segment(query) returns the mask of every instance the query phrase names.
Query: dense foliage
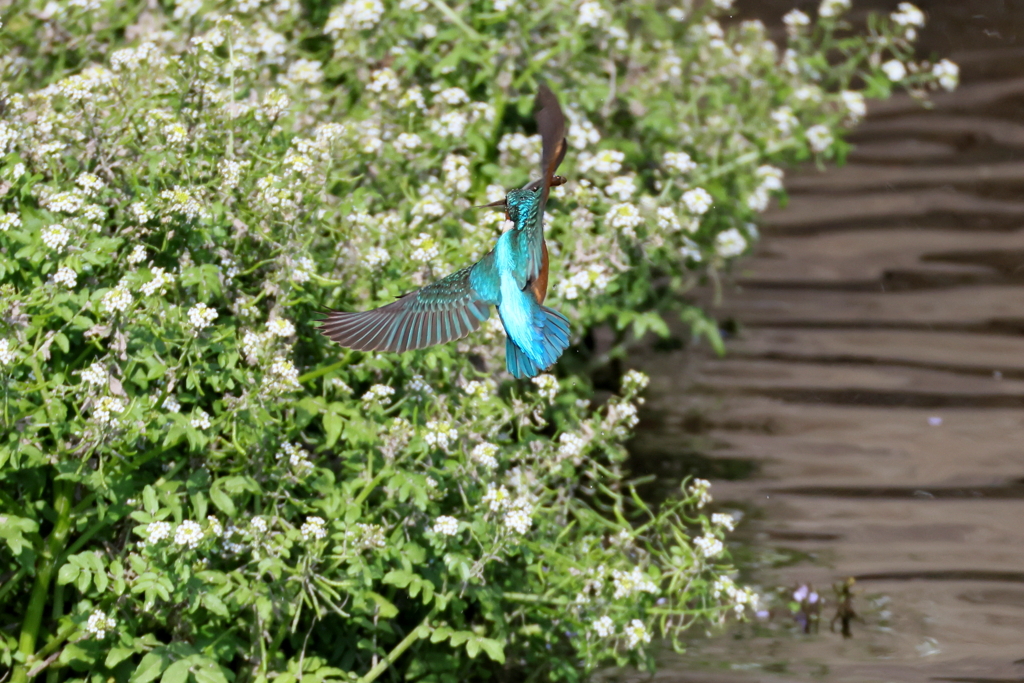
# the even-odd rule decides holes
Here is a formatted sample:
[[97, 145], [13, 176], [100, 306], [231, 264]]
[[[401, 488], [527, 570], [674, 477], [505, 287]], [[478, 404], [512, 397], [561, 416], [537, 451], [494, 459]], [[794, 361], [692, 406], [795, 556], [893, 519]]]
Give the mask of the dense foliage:
[[[0, 665], [14, 668], [13, 680], [165, 681], [372, 680], [385, 672], [418, 680], [579, 678], [605, 662], [651, 667], [653, 637], [675, 638], [693, 623], [746, 615], [757, 596], [732, 582], [722, 542], [734, 518], [706, 514], [707, 484], [698, 480], [654, 511], [634, 494], [622, 463], [646, 377], [628, 372], [617, 394], [596, 403], [586, 371], [597, 363], [581, 336], [600, 322], [634, 333], [663, 328], [661, 314], [678, 306], [697, 331], [716, 340], [715, 324], [677, 298], [681, 290], [744, 252], [755, 235], [752, 220], [782, 188], [782, 171], [769, 163], [842, 156], [841, 129], [864, 115], [864, 96], [886, 95], [895, 82], [917, 90], [955, 86], [955, 64], [914, 64], [910, 43], [923, 18], [910, 5], [851, 36], [842, 24], [844, 1], [825, 0], [816, 21], [791, 12], [788, 45], [777, 48], [757, 21], [723, 28], [713, 17], [730, 3], [665, 6], [653, 0], [526, 3], [474, 0], [454, 7], [439, 0], [350, 0], [332, 7], [281, 0], [157, 3], [16, 1], [0, 31], [0, 426]], [[553, 269], [550, 303], [573, 320], [578, 342], [553, 372], [518, 384], [505, 375], [498, 321], [462, 342], [400, 356], [341, 350], [317, 333], [316, 320], [327, 307], [362, 311], [471, 262], [490, 248], [502, 228], [501, 212], [473, 209], [536, 174], [539, 141], [529, 132], [531, 103], [540, 77], [558, 92], [571, 121], [569, 155], [560, 171], [572, 178], [548, 206]]]

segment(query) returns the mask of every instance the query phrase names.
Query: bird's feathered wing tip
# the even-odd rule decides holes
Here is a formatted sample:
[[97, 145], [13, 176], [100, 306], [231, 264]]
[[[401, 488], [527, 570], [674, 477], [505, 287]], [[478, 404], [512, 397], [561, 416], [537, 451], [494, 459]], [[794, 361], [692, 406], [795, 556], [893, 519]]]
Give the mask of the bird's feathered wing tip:
[[538, 360], [533, 359], [509, 337], [506, 341], [506, 368], [517, 379], [533, 377], [550, 368], [557, 360], [569, 345], [570, 329], [568, 320], [560, 313], [552, 309], [541, 306], [543, 325], [537, 330], [540, 334]]

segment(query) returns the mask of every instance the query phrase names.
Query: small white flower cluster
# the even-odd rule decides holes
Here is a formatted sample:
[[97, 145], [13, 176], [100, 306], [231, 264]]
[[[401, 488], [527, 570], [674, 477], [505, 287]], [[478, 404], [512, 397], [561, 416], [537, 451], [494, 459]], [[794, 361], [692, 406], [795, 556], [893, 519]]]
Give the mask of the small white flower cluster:
[[584, 0], [577, 9], [577, 21], [578, 25], [594, 28], [598, 28], [609, 20], [610, 16], [607, 10], [603, 8], [597, 0]]
[[361, 31], [371, 29], [378, 24], [385, 10], [384, 5], [378, 0], [350, 0], [332, 10], [324, 27], [324, 32], [336, 37], [349, 31]]
[[679, 152], [666, 152], [663, 157], [664, 165], [669, 168], [674, 170], [679, 173], [688, 173], [696, 169], [697, 165], [688, 153], [681, 151]]
[[747, 249], [747, 241], [743, 234], [736, 228], [730, 228], [716, 235], [715, 242], [715, 250], [717, 255], [726, 259], [733, 258], [742, 254]]
[[232, 189], [237, 188], [241, 178], [241, 174], [249, 162], [247, 161], [237, 161], [229, 159], [222, 159], [219, 163], [218, 169], [222, 179], [225, 189]]
[[210, 428], [211, 424], [210, 415], [200, 408], [197, 408], [194, 412], [189, 424], [194, 428], [201, 430], [205, 430]]
[[843, 90], [840, 94], [843, 103], [849, 114], [849, 120], [851, 124], [855, 124], [864, 118], [867, 113], [867, 105], [863, 94], [859, 91]]
[[704, 188], [696, 187], [683, 193], [682, 198], [683, 203], [691, 214], [699, 216], [704, 214], [713, 206], [714, 202], [713, 197]]
[[174, 543], [179, 546], [184, 546], [194, 550], [202, 541], [205, 535], [201, 526], [196, 521], [186, 520], [179, 524], [174, 533]]
[[463, 387], [463, 391], [469, 396], [475, 398], [483, 398], [492, 393], [495, 389], [494, 382], [490, 380], [480, 381], [472, 380], [467, 382]]
[[311, 258], [304, 256], [296, 258], [292, 266], [290, 278], [293, 282], [300, 284], [304, 283], [310, 280], [315, 270], [315, 264]]
[[849, 10], [851, 5], [851, 0], [822, 0], [818, 11], [819, 17], [830, 18], [834, 18], [839, 16]]
[[289, 337], [295, 334], [295, 328], [292, 322], [285, 318], [276, 318], [267, 322], [266, 327], [267, 333], [272, 336], [283, 338]]
[[578, 464], [579, 459], [587, 442], [579, 435], [571, 432], [563, 432], [559, 438], [559, 444], [558, 453], [559, 457], [572, 460], [574, 464]]
[[612, 402], [608, 404], [606, 418], [604, 422], [607, 428], [615, 434], [621, 437], [627, 437], [630, 429], [636, 426], [639, 421], [637, 408], [633, 403], [622, 401], [624, 402]]
[[412, 152], [420, 148], [423, 143], [421, 137], [415, 133], [403, 133], [397, 135], [392, 144], [397, 152], [404, 154]]
[[363, 256], [363, 264], [373, 271], [387, 263], [390, 259], [390, 254], [386, 249], [374, 246], [368, 249]]
[[947, 59], [942, 59], [932, 67], [932, 73], [938, 80], [941, 87], [948, 91], [952, 91], [956, 89], [959, 83], [959, 66], [955, 63]]
[[627, 639], [627, 644], [630, 649], [634, 649], [641, 643], [651, 643], [651, 636], [642, 621], [638, 619], [633, 619], [630, 623], [624, 630], [624, 634]]
[[172, 190], [163, 190], [158, 197], [163, 200], [170, 211], [181, 215], [190, 220], [204, 219], [209, 217], [208, 212], [196, 197], [195, 191], [181, 186], [177, 186]]
[[160, 521], [156, 521], [148, 524], [145, 533], [145, 539], [142, 545], [152, 545], [170, 537], [171, 526], [168, 522]]
[[458, 431], [447, 421], [437, 421], [431, 420], [426, 423], [426, 432], [424, 435], [424, 439], [428, 445], [447, 451], [449, 445], [455, 441], [458, 437]]
[[308, 516], [300, 529], [300, 531], [304, 539], [309, 540], [311, 537], [317, 540], [321, 540], [326, 537], [327, 533], [325, 520], [318, 516]]
[[273, 395], [298, 390], [301, 386], [298, 381], [298, 371], [291, 360], [281, 356], [277, 356], [273, 360], [263, 379], [262, 390], [265, 394]]
[[395, 92], [401, 87], [401, 83], [396, 74], [391, 68], [386, 67], [375, 71], [371, 74], [370, 80], [366, 87], [367, 91], [378, 94], [388, 92]]
[[537, 135], [529, 136], [517, 132], [503, 135], [498, 144], [501, 163], [505, 165], [510, 165], [515, 162], [521, 160], [530, 165], [539, 163], [541, 151], [541, 137]]
[[[901, 81], [907, 76], [907, 69], [903, 62], [897, 59], [890, 59], [881, 65], [882, 70], [890, 81], [897, 82]], [[824, 126], [819, 126], [823, 128]]]
[[771, 112], [770, 116], [781, 134], [785, 136], [791, 134], [795, 128], [799, 126], [799, 120], [794, 113], [791, 107], [784, 105]]
[[783, 171], [775, 166], [767, 165], [762, 165], [756, 170], [755, 175], [761, 182], [747, 200], [748, 205], [753, 211], [761, 212], [767, 209], [770, 199], [771, 192], [776, 192], [782, 190]]
[[615, 625], [611, 618], [606, 615], [594, 621], [592, 628], [598, 637], [605, 638], [612, 636], [615, 632]]
[[618, 173], [621, 169], [625, 156], [623, 152], [616, 150], [602, 150], [596, 154], [580, 153], [578, 160], [578, 168], [583, 174], [592, 171], [601, 174], [613, 174]]
[[345, 541], [361, 549], [384, 549], [387, 545], [385, 534], [385, 530], [382, 526], [375, 524], [371, 524], [357, 523], [355, 529], [349, 529], [345, 531]]
[[58, 223], [47, 226], [40, 231], [40, 235], [43, 242], [47, 247], [59, 253], [65, 249], [70, 239], [71, 234], [68, 228], [62, 224]]
[[405, 384], [405, 393], [413, 396], [414, 400], [422, 401], [435, 394], [434, 388], [424, 380], [423, 376], [419, 374], [414, 374], [410, 380]]
[[828, 127], [822, 124], [818, 124], [808, 128], [805, 134], [809, 145], [814, 152], [818, 153], [822, 153], [829, 149], [833, 143], [834, 139]]
[[419, 233], [419, 235], [411, 240], [411, 245], [415, 248], [410, 257], [415, 261], [426, 263], [439, 256], [440, 250], [433, 237], [427, 233]]
[[462, 194], [468, 192], [471, 187], [471, 180], [469, 168], [469, 159], [464, 156], [456, 154], [448, 154], [443, 163], [442, 168], [445, 175], [445, 186], [448, 190]]
[[800, 30], [810, 25], [810, 17], [805, 13], [797, 9], [793, 9], [782, 18], [788, 32], [791, 36], [799, 34]]
[[450, 516], [443, 515], [436, 518], [433, 526], [433, 530], [435, 534], [447, 536], [454, 536], [458, 533], [459, 527], [459, 523], [457, 519]]
[[286, 457], [291, 467], [300, 474], [304, 474], [312, 470], [313, 465], [309, 458], [309, 453], [291, 442], [286, 441], [281, 445], [281, 449], [276, 455], [276, 459], [280, 461]]
[[621, 384], [623, 393], [637, 393], [646, 388], [649, 384], [650, 380], [649, 376], [642, 372], [634, 369], [630, 369], [623, 376]]
[[143, 262], [147, 259], [147, 252], [145, 246], [140, 244], [134, 246], [133, 250], [129, 254], [126, 259], [129, 264], [135, 266]]
[[164, 409], [172, 413], [176, 413], [180, 412], [181, 407], [180, 403], [174, 395], [168, 395], [163, 401], [161, 405]]
[[531, 381], [538, 389], [538, 393], [545, 401], [552, 402], [557, 395], [559, 388], [558, 380], [551, 374], [545, 373], [532, 378]]
[[81, 372], [81, 377], [84, 382], [99, 387], [106, 385], [109, 377], [107, 370], [101, 362], [95, 361], [89, 367]]
[[77, 283], [77, 273], [70, 267], [61, 265], [52, 277], [53, 283], [61, 285], [70, 289], [73, 289]]
[[503, 520], [505, 527], [509, 530], [524, 536], [528, 532], [532, 525], [532, 520], [533, 506], [529, 501], [524, 498], [520, 497], [511, 502], [508, 506], [508, 510]]
[[727, 513], [713, 513], [711, 519], [712, 526], [720, 527], [730, 532], [735, 529], [736, 521], [732, 515]]
[[469, 121], [467, 115], [461, 111], [456, 110], [446, 112], [430, 122], [430, 131], [443, 137], [456, 138], [461, 138], [464, 134]]
[[478, 463], [488, 469], [495, 469], [499, 466], [496, 456], [498, 448], [495, 444], [487, 442], [481, 442], [474, 447], [470, 454], [471, 460]]
[[365, 403], [375, 403], [379, 405], [385, 405], [390, 402], [390, 398], [395, 394], [395, 389], [389, 386], [381, 384], [374, 384], [362, 395], [361, 400]]
[[79, 213], [82, 209], [85, 203], [85, 196], [78, 191], [68, 191], [66, 192], [61, 192], [51, 195], [46, 201], [47, 208], [54, 212], [65, 213], [71, 215]]
[[109, 313], [122, 313], [126, 311], [133, 301], [133, 297], [124, 279], [122, 279], [120, 283], [115, 287], [108, 290], [101, 299], [101, 305], [102, 309]]
[[174, 281], [174, 274], [167, 272], [163, 267], [153, 267], [151, 271], [152, 279], [140, 286], [140, 291], [146, 296], [151, 296], [157, 293], [161, 294], [165, 294], [169, 286], [173, 285]]
[[713, 501], [710, 491], [711, 484], [708, 480], [700, 478], [695, 478], [690, 484], [686, 491], [687, 495], [696, 498], [695, 505], [696, 509], [701, 509]]
[[706, 534], [693, 540], [693, 544], [700, 552], [704, 558], [709, 559], [716, 557], [723, 552], [724, 546], [721, 540], [710, 534]]
[[89, 617], [85, 626], [85, 630], [97, 639], [104, 639], [108, 631], [111, 631], [116, 628], [117, 624], [116, 620], [99, 609], [95, 609]]
[[189, 309], [187, 315], [194, 334], [198, 335], [200, 331], [211, 325], [218, 316], [218, 312], [214, 309], [210, 308], [207, 304], [200, 302]]
[[606, 214], [605, 218], [609, 226], [622, 231], [623, 235], [632, 238], [636, 237], [635, 228], [643, 223], [643, 218], [637, 206], [628, 202], [621, 202], [611, 206]]
[[20, 228], [22, 224], [20, 216], [13, 213], [0, 214], [0, 232], [5, 232], [12, 228]]
[[576, 300], [582, 295], [591, 293], [598, 294], [604, 291], [612, 279], [606, 266], [600, 263], [594, 263], [574, 273], [571, 277], [560, 280], [555, 289], [561, 298], [568, 300]]
[[101, 425], [116, 425], [117, 420], [114, 415], [123, 413], [126, 407], [126, 403], [123, 399], [116, 397], [105, 396], [98, 399], [94, 405], [92, 411], [93, 418]]
[[567, 134], [567, 140], [569, 145], [578, 150], [583, 150], [590, 146], [597, 144], [601, 140], [601, 135], [591, 121], [571, 107], [567, 107], [565, 112], [570, 124]]
[[911, 3], [907, 2], [900, 2], [897, 7], [897, 11], [890, 14], [890, 18], [895, 24], [905, 27], [924, 27], [926, 22], [924, 13], [917, 7]]
[[619, 599], [626, 598], [638, 593], [644, 592], [652, 594], [657, 594], [660, 592], [658, 586], [638, 567], [634, 567], [632, 571], [628, 572], [620, 570], [613, 570], [612, 574], [614, 590], [614, 599]]
[[712, 595], [717, 601], [724, 597], [733, 604], [733, 608], [737, 617], [742, 617], [747, 607], [756, 612], [760, 603], [760, 597], [749, 587], [739, 588], [730, 577], [723, 576], [715, 580], [712, 586]]

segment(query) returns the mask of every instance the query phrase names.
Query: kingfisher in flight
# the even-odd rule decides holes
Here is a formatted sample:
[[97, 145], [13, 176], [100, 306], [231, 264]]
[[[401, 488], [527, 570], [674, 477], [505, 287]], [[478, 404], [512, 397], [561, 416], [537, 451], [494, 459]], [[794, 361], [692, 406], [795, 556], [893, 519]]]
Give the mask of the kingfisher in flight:
[[507, 194], [504, 199], [486, 206], [502, 206], [513, 226], [500, 236], [494, 248], [474, 264], [412, 292], [383, 307], [363, 312], [330, 311], [320, 331], [343, 347], [365, 351], [404, 352], [458, 340], [477, 330], [496, 305], [506, 336], [506, 368], [516, 378], [533, 377], [552, 366], [569, 345], [570, 324], [563, 314], [542, 305], [547, 292], [549, 259], [543, 231], [543, 216], [551, 188], [566, 181], [554, 173], [566, 154], [565, 117], [555, 94], [542, 84], [535, 99], [535, 118], [542, 141], [541, 178]]

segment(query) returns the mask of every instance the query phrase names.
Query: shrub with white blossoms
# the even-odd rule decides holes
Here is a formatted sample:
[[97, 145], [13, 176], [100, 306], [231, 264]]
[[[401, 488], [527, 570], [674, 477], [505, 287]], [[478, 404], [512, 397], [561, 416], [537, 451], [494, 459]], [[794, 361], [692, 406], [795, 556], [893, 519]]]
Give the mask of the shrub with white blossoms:
[[[959, 71], [953, 62], [915, 63], [911, 46], [924, 17], [906, 2], [859, 37], [840, 21], [849, 3], [827, 0], [813, 18], [789, 14], [787, 44], [774, 44], [756, 20], [725, 28], [714, 17], [731, 2], [684, 2], [666, 12], [652, 0], [554, 0], [539, 14], [527, 3], [480, 0], [459, 4], [404, 0], [125, 3], [24, 1], [0, 26], [0, 482], [0, 576], [0, 665], [19, 683], [42, 671], [87, 680], [347, 680], [523, 677], [538, 670], [553, 679], [578, 680], [606, 663], [653, 667], [650, 643], [736, 613], [744, 589], [726, 590], [728, 519], [711, 515], [708, 483], [695, 481], [653, 510], [632, 493], [623, 444], [637, 424], [643, 376], [625, 375], [618, 395], [593, 408], [587, 328], [604, 322], [623, 335], [664, 328], [661, 314], [682, 308], [696, 328], [712, 336], [716, 327], [679, 297], [711, 268], [721, 268], [753, 245], [755, 216], [782, 190], [781, 166], [811, 156], [843, 158], [843, 128], [865, 116], [864, 97], [956, 87]], [[569, 148], [545, 218], [552, 270], [548, 301], [572, 321], [574, 348], [535, 382], [514, 382], [504, 370], [504, 345], [497, 316], [458, 343], [401, 355], [345, 351], [318, 333], [324, 310], [365, 310], [385, 303], [487, 253], [504, 224], [502, 211], [473, 209], [536, 177], [538, 142], [528, 118], [539, 75], [552, 85], [567, 112]]]

